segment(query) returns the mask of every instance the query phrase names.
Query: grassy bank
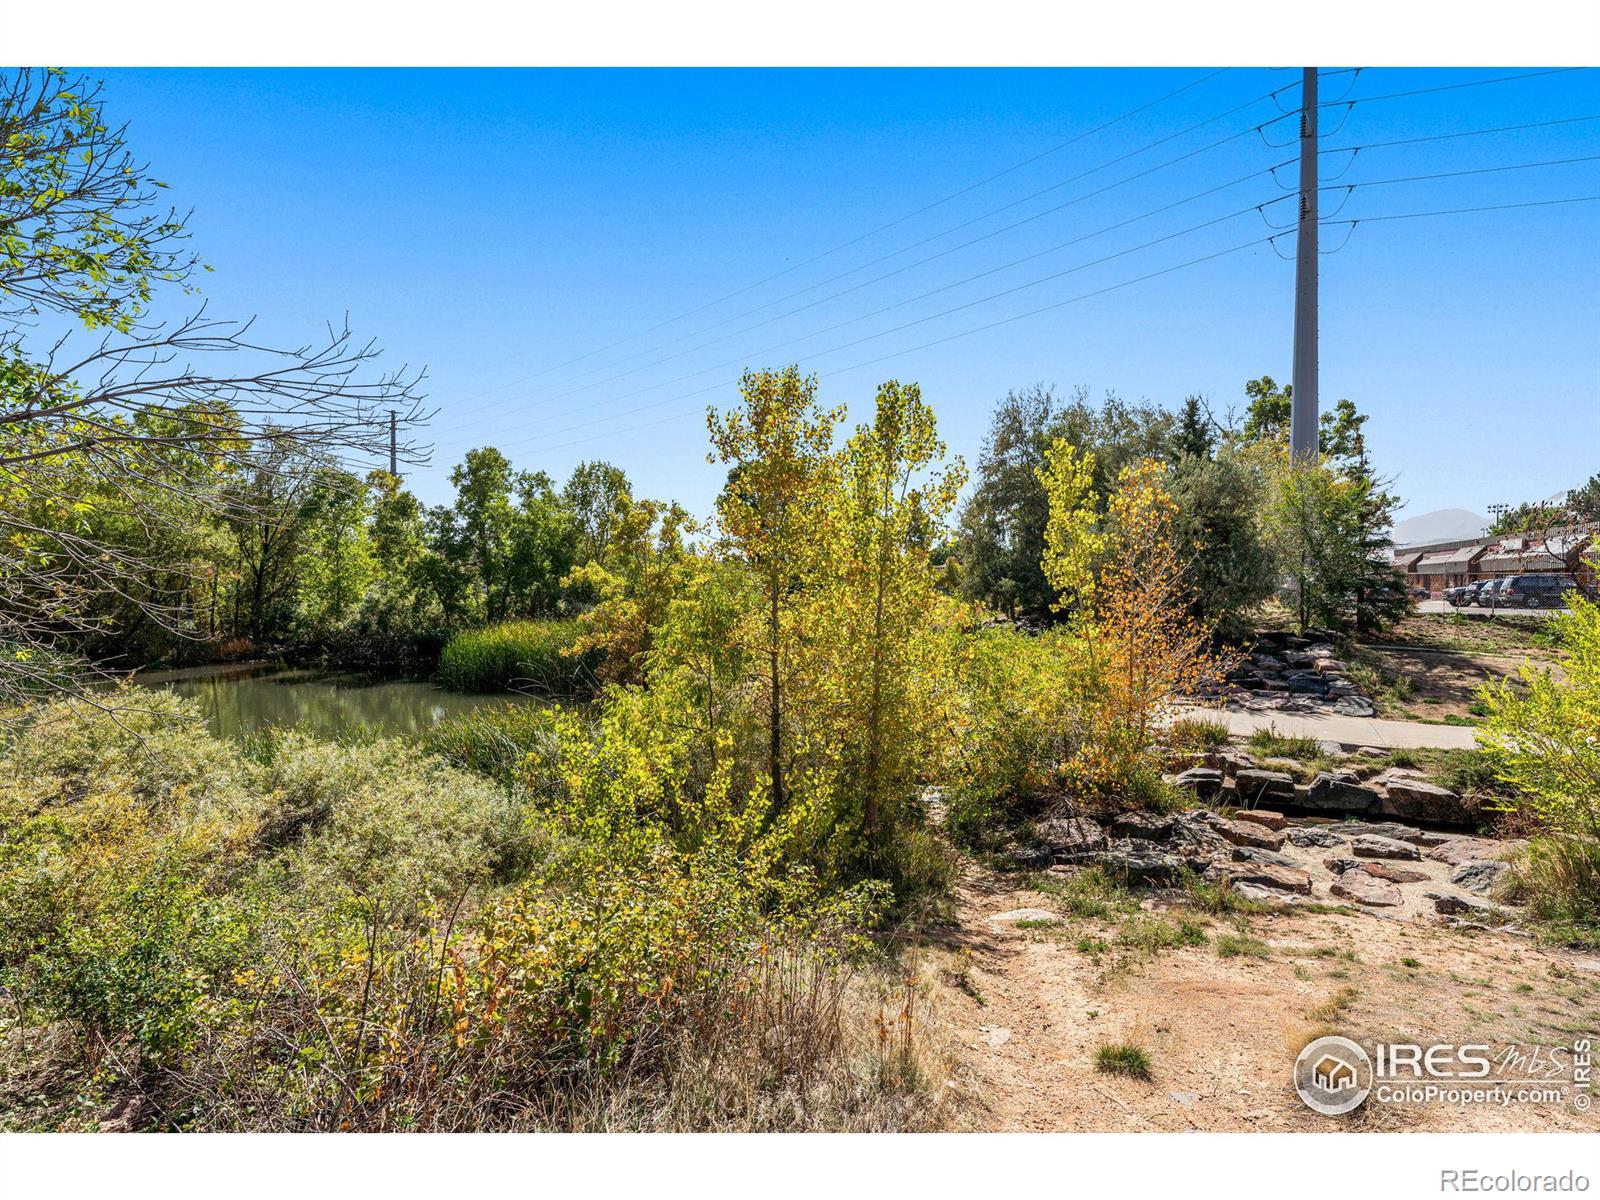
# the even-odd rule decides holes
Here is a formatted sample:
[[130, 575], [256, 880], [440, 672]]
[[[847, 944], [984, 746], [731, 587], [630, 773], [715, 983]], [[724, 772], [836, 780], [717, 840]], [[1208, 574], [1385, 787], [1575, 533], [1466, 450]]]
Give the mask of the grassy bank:
[[0, 1018], [0, 1129], [93, 1129], [111, 1113], [133, 1128], [212, 1130], [691, 1129], [919, 1129], [937, 1121], [923, 984], [905, 963], [890, 973], [860, 935], [873, 919], [870, 893], [820, 892], [775, 879], [708, 828], [696, 846], [677, 844], [649, 819], [601, 798], [605, 779], [582, 766], [592, 729], [568, 714], [551, 714], [545, 751], [560, 784], [510, 786], [401, 741], [342, 746], [287, 733], [249, 753], [211, 737], [170, 694], [130, 692], [117, 720], [52, 706], [28, 713], [0, 746], [0, 983], [10, 1000]]
[[529, 620], [508, 622], [457, 632], [446, 642], [439, 657], [438, 679], [443, 686], [462, 692], [494, 692], [514, 689], [558, 696], [582, 695], [594, 689], [595, 655], [567, 653], [578, 637], [579, 627], [577, 620]]

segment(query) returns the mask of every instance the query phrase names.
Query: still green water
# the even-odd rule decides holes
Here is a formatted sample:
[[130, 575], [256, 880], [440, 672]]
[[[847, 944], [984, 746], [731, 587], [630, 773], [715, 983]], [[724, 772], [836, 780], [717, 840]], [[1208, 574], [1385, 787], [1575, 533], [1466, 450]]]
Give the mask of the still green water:
[[247, 663], [139, 673], [133, 681], [142, 686], [167, 688], [199, 703], [213, 733], [228, 739], [243, 739], [267, 727], [294, 728], [320, 736], [337, 737], [359, 733], [398, 736], [420, 733], [437, 723], [487, 705], [532, 701], [529, 697], [502, 694], [474, 695], [449, 692], [423, 681], [386, 679], [267, 663]]

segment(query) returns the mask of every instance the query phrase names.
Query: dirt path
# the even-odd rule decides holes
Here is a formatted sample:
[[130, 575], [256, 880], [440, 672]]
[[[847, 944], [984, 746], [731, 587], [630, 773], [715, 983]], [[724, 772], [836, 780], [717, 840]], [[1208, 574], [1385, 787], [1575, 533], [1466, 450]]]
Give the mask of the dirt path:
[[[1301, 1105], [1289, 1079], [1294, 1056], [1311, 1036], [1338, 1031], [1362, 1041], [1570, 1045], [1576, 1036], [1600, 1034], [1600, 958], [1541, 948], [1510, 935], [1469, 932], [1351, 912], [1302, 912], [1212, 917], [1147, 897], [1136, 914], [1061, 918], [1060, 923], [1031, 928], [989, 918], [1022, 907], [1062, 912], [1061, 898], [1019, 888], [1017, 879], [972, 868], [960, 889], [957, 926], [942, 947], [949, 993], [943, 1007], [964, 1050], [954, 1080], [968, 1128], [1039, 1131], [1234, 1130], [1600, 1130], [1600, 1117], [1564, 1105], [1466, 1106], [1367, 1104], [1347, 1118], [1323, 1118]], [[1205, 921], [1207, 943], [1147, 952], [1119, 950], [1119, 932], [1127, 923], [1165, 918]], [[1093, 1057], [1100, 1044], [1129, 1041], [1145, 1047], [1153, 1064], [1149, 1081], [1097, 1072]], [[1263, 957], [1218, 955], [1217, 934], [1253, 937]]]

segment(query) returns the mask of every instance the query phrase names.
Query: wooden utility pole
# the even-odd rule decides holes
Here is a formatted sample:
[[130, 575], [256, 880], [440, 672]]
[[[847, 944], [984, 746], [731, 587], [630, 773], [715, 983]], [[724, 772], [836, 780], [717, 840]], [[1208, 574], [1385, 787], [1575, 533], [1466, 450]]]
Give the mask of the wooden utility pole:
[[1303, 70], [1300, 142], [1299, 209], [1298, 217], [1291, 414], [1291, 455], [1296, 463], [1315, 463], [1319, 451], [1318, 406], [1318, 69], [1314, 67]]
[[390, 475], [398, 478], [397, 461], [396, 412], [392, 408], [389, 412], [389, 471]]

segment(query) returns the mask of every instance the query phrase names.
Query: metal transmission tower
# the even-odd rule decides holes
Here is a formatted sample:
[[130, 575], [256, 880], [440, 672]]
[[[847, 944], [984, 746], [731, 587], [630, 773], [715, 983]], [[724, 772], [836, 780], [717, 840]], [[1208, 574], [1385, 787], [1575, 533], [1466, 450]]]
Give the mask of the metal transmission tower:
[[1319, 451], [1318, 414], [1318, 68], [1305, 68], [1303, 74], [1300, 142], [1299, 205], [1297, 244], [1291, 421], [1291, 454], [1296, 463], [1315, 462]]

